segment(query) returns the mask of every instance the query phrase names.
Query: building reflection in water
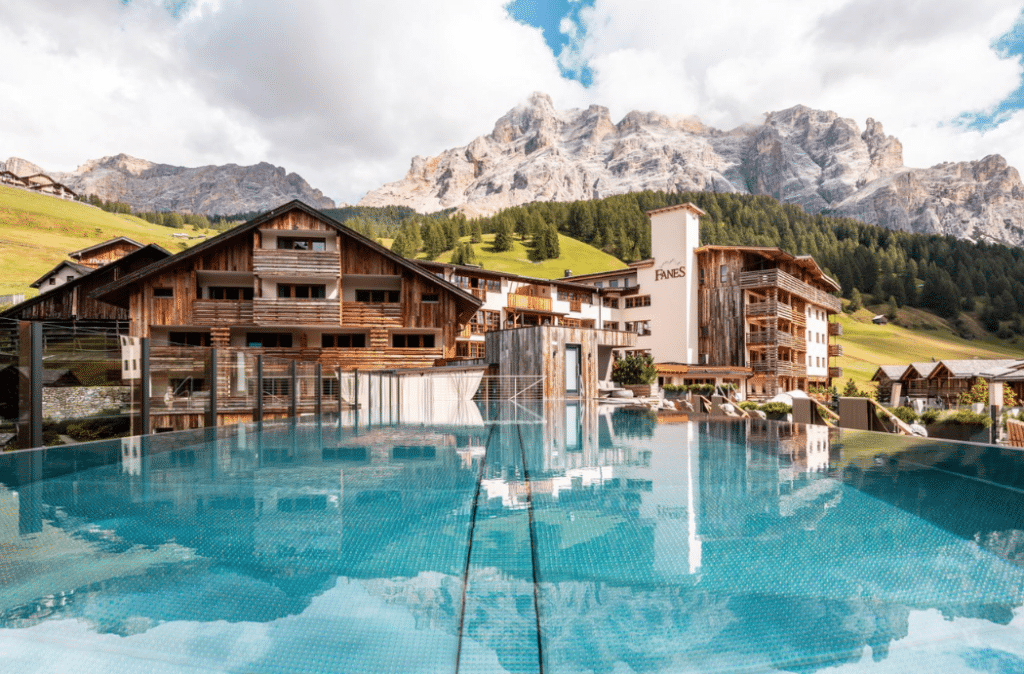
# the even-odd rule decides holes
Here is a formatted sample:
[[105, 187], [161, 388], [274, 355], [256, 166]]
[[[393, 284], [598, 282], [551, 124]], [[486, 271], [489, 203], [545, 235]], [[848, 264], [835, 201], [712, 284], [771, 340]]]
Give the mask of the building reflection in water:
[[[503, 402], [397, 427], [351, 413], [336, 422], [273, 424], [227, 432], [129, 439], [96, 447], [0, 456], [1, 627], [26, 629], [60, 617], [86, 620], [97, 632], [133, 635], [171, 621], [263, 623], [305, 614], [353, 581], [368, 595], [411, 616], [419, 632], [444, 634], [443, 649], [455, 649], [462, 624], [464, 658], [493, 658], [508, 671], [535, 671], [541, 658], [548, 666], [609, 671], [622, 662], [635, 670], [731, 667], [819, 668], [862, 658], [867, 646], [875, 659], [885, 658], [892, 641], [921, 638], [910, 631], [913, 613], [935, 609], [948, 619], [965, 617], [1014, 626], [1024, 584], [1024, 507], [1010, 483], [1023, 477], [1009, 455], [974, 451], [969, 467], [964, 445], [925, 446], [879, 454], [877, 439], [861, 434], [761, 421], [662, 424], [651, 414], [596, 405], [548, 402], [530, 406]], [[958, 471], [975, 479], [950, 479]]]

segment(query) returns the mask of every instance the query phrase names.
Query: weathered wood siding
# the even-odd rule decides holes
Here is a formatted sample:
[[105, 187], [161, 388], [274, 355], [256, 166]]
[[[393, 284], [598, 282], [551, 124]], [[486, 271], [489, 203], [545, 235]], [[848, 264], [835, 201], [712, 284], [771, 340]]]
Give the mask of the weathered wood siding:
[[[341, 229], [301, 211], [290, 211], [144, 280], [129, 299], [133, 334], [151, 336], [150, 326], [191, 326], [217, 329], [217, 343], [227, 342], [225, 329], [283, 326], [291, 332], [297, 332], [296, 325], [327, 329], [357, 327], [369, 329], [366, 348], [322, 349], [296, 334], [294, 349], [280, 349], [282, 357], [321, 361], [325, 367], [369, 369], [431, 366], [438, 359], [455, 357], [456, 335], [461, 328], [458, 297], [440, 282], [409, 269]], [[254, 300], [242, 301], [197, 299], [198, 272], [221, 271], [253, 274]], [[384, 304], [343, 301], [347, 277], [352, 276], [396, 277], [400, 291], [400, 302]], [[337, 283], [337, 298], [301, 300], [262, 296], [262, 279], [296, 277], [304, 283]], [[319, 251], [260, 249], [266, 231], [337, 233], [337, 250]], [[414, 329], [435, 334], [435, 348], [392, 348], [393, 332]], [[153, 297], [155, 288], [172, 288], [172, 298]], [[423, 302], [424, 295], [436, 295], [437, 302]]]
[[138, 250], [139, 246], [123, 241], [118, 241], [111, 244], [99, 247], [94, 251], [89, 252], [87, 255], [79, 258], [79, 263], [85, 266], [96, 268], [100, 267], [120, 259]]
[[[743, 293], [738, 284], [739, 273], [743, 270], [745, 262], [743, 254], [737, 251], [712, 250], [702, 254], [698, 259], [699, 269], [698, 274], [702, 274], [703, 284], [698, 285], [698, 323], [701, 327], [698, 333], [698, 349], [700, 354], [708, 354], [708, 365], [742, 366], [746, 364], [745, 323]], [[727, 279], [723, 282], [721, 276], [722, 264], [727, 267]]]

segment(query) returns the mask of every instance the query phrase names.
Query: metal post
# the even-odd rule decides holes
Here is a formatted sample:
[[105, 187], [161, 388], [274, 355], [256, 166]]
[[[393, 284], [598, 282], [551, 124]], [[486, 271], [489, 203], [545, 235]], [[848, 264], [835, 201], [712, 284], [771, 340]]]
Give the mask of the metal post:
[[218, 348], [211, 348], [209, 362], [210, 373], [209, 382], [209, 404], [208, 419], [206, 425], [208, 427], [216, 427], [218, 422], [218, 402], [217, 398], [218, 380]]
[[322, 415], [322, 404], [323, 400], [322, 381], [322, 366], [318, 361], [315, 365], [315, 414], [318, 421]]
[[290, 380], [291, 384], [290, 391], [290, 415], [294, 420], [297, 416], [298, 399], [297, 390], [297, 361], [291, 360], [289, 368]]
[[256, 405], [254, 417], [254, 421], [262, 421], [263, 419], [263, 367], [263, 354], [256, 355]]
[[139, 355], [140, 359], [140, 422], [139, 433], [144, 436], [151, 433], [151, 383], [150, 342], [149, 338], [141, 338]]
[[42, 406], [43, 370], [42, 360], [43, 356], [43, 324], [34, 321], [30, 328], [31, 350], [31, 370], [30, 374], [31, 398], [31, 412], [30, 433], [31, 447], [41, 447], [44, 443], [43, 439], [42, 422], [43, 413]]
[[354, 376], [354, 405], [355, 409], [359, 409], [359, 370], [355, 369], [353, 372]]
[[343, 389], [343, 377], [341, 368], [337, 367], [335, 373], [337, 381], [338, 399], [337, 409], [339, 425], [340, 427], [343, 399], [342, 393]]

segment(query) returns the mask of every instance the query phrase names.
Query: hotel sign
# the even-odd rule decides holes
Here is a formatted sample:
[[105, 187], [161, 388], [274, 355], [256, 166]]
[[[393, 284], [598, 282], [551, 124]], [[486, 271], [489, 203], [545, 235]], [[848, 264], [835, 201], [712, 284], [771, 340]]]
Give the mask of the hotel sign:
[[678, 278], [682, 278], [686, 276], [686, 270], [684, 266], [667, 269], [655, 269], [655, 281]]

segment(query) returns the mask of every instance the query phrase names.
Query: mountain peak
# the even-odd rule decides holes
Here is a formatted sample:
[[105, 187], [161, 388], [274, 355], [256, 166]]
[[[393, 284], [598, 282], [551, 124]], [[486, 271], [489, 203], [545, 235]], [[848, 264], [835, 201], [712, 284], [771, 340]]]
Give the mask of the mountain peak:
[[671, 118], [656, 112], [630, 111], [615, 125], [604, 106], [592, 105], [585, 110], [556, 110], [550, 97], [539, 91], [498, 119], [491, 134], [431, 158], [415, 158], [406, 178], [369, 193], [358, 203], [364, 206], [406, 205], [424, 213], [454, 207], [470, 214], [489, 214], [506, 207], [537, 201], [567, 201], [591, 199], [638, 190], [713, 191], [766, 194], [785, 202], [798, 204], [809, 212], [847, 216], [896, 229], [994, 240], [1018, 245], [1024, 242], [1024, 188], [1017, 173], [998, 155], [954, 166], [913, 169], [903, 166], [903, 146], [897, 138], [886, 135], [881, 122], [868, 118], [862, 130], [856, 121], [833, 112], [799, 105], [766, 114], [761, 125], [742, 126], [727, 132], [704, 126], [699, 120]]

